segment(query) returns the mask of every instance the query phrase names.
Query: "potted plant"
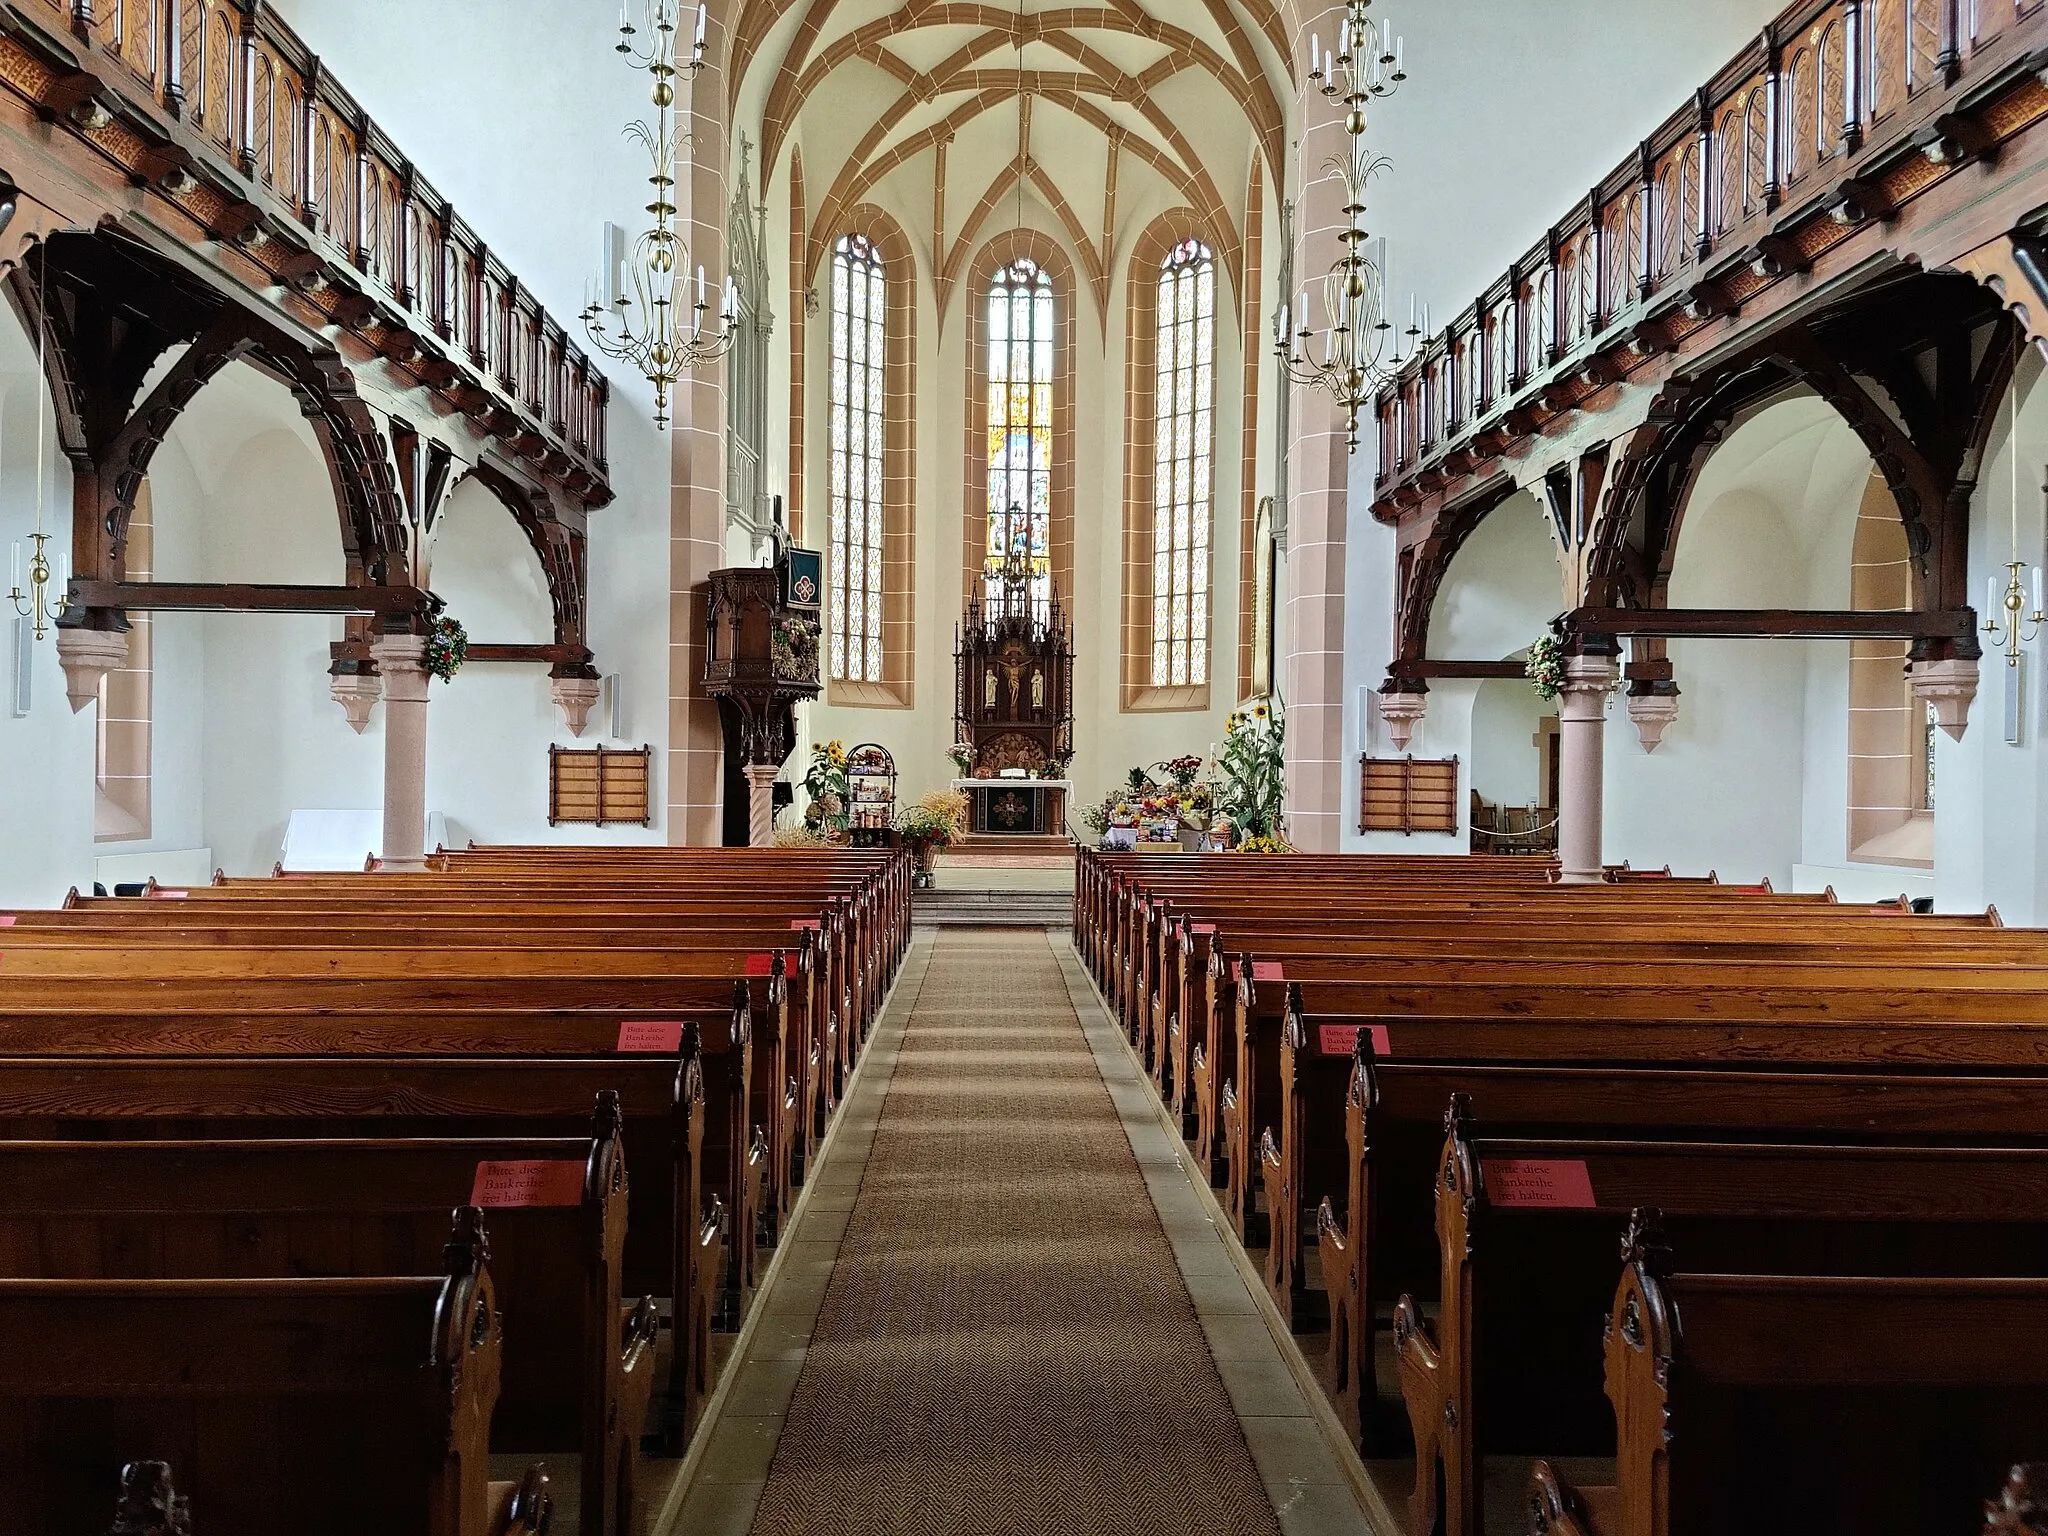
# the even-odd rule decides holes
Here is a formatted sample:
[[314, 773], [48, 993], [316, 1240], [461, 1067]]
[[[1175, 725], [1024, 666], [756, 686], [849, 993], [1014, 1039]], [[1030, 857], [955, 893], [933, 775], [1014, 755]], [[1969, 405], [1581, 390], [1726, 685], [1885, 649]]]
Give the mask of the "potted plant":
[[931, 888], [938, 853], [950, 846], [964, 827], [968, 808], [965, 796], [955, 791], [937, 791], [927, 795], [899, 815], [896, 829], [912, 853], [916, 867], [912, 882], [916, 888]]

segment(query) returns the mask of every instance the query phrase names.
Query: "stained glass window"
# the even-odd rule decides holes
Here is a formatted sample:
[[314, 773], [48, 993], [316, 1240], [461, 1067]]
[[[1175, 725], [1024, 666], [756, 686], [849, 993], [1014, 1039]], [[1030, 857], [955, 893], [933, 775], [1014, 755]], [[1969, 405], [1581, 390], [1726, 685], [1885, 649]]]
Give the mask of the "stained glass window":
[[1192, 238], [1176, 246], [1160, 268], [1157, 297], [1153, 554], [1152, 679], [1154, 686], [1201, 686], [1208, 681], [1210, 536], [1212, 519], [1215, 368], [1215, 263], [1210, 247]]
[[829, 396], [830, 598], [828, 631], [830, 677], [839, 681], [878, 682], [883, 680], [884, 401], [886, 292], [882, 259], [868, 238], [852, 233], [839, 239], [834, 250], [831, 292], [831, 367]]
[[[1013, 559], [1028, 562], [1030, 596], [1035, 605], [1045, 605], [1051, 597], [1050, 529], [1055, 327], [1055, 298], [1050, 277], [1031, 260], [1019, 258], [999, 271], [990, 285], [987, 304], [988, 408], [988, 556], [993, 563]], [[985, 577], [985, 592], [992, 602], [1001, 596], [1001, 578]]]

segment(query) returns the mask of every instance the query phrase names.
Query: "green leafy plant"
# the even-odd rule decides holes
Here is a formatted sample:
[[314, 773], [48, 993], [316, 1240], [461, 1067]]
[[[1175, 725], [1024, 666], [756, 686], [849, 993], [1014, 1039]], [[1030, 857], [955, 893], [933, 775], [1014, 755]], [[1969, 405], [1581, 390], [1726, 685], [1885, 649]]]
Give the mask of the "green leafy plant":
[[1282, 839], [1281, 820], [1285, 789], [1285, 722], [1276, 699], [1259, 698], [1231, 715], [1217, 763], [1217, 778], [1213, 789], [1216, 814], [1227, 820], [1242, 843], [1255, 839]]
[[450, 681], [465, 663], [468, 641], [467, 631], [459, 621], [445, 615], [435, 619], [427, 635], [421, 664], [429, 674], [446, 682]]

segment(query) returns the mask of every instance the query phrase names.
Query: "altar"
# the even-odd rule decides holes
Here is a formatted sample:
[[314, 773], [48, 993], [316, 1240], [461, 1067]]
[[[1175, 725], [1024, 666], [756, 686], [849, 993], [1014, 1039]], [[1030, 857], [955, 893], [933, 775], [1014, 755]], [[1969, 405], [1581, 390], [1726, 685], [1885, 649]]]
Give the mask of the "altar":
[[959, 778], [952, 781], [952, 789], [967, 796], [970, 808], [969, 834], [978, 837], [1064, 837], [1066, 801], [1073, 787], [1069, 780], [982, 778]]
[[971, 809], [965, 844], [989, 852], [1042, 853], [1068, 848], [1067, 807], [1072, 785], [1064, 773], [1073, 753], [1072, 630], [1058, 598], [1038, 566], [1019, 555], [988, 568], [981, 590], [971, 596], [956, 636], [955, 759], [961, 770], [952, 787], [967, 797]]

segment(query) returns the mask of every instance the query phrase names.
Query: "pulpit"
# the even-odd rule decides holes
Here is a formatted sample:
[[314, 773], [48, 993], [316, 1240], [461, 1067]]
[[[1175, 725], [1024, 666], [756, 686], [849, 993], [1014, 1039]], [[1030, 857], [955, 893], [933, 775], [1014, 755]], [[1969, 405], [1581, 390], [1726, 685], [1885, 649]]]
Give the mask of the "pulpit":
[[814, 552], [785, 548], [774, 567], [721, 569], [708, 578], [705, 689], [719, 704], [726, 745], [726, 843], [763, 845], [773, 841], [773, 795], [776, 778], [794, 745], [794, 708], [820, 692], [818, 557]]
[[956, 636], [955, 738], [966, 759], [966, 771], [956, 784], [971, 800], [971, 840], [989, 839], [1015, 848], [1019, 839], [1050, 839], [1064, 846], [1065, 767], [1072, 754], [1072, 629], [1055, 593], [1037, 597], [1030, 581], [989, 581], [987, 591], [971, 598]]

